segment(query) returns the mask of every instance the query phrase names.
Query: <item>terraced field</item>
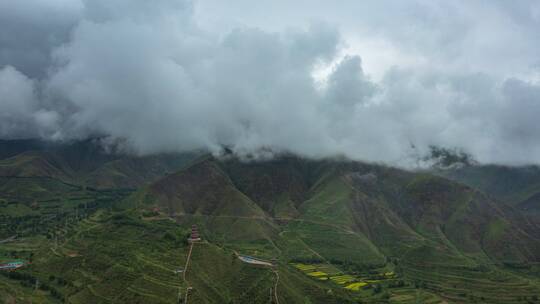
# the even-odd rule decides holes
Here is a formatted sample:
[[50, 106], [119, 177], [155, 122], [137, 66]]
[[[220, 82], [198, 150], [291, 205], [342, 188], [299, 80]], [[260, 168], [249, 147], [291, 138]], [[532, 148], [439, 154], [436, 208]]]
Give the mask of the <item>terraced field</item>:
[[[396, 276], [394, 272], [389, 272], [367, 275], [363, 276], [359, 275], [352, 275], [344, 273], [338, 268], [330, 264], [315, 264], [291, 263], [291, 266], [299, 270], [307, 276], [322, 281], [329, 281], [339, 286], [339, 288], [344, 288], [352, 291], [356, 291], [375, 284], [387, 283], [395, 279]], [[372, 279], [372, 277], [376, 277], [380, 279]]]
[[185, 257], [181, 246], [175, 245], [175, 240], [168, 240], [158, 247], [148, 245], [163, 237], [159, 231], [162, 227], [166, 232], [169, 228], [176, 233], [178, 228], [166, 223], [158, 224], [152, 229], [144, 229], [144, 224], [136, 221], [131, 222], [134, 226], [117, 225], [130, 221], [129, 217], [108, 218], [101, 212], [92, 217], [81, 221], [78, 226], [67, 234], [65, 240], [56, 246], [40, 246], [34, 250], [35, 258], [33, 264], [21, 272], [55, 289], [58, 299], [68, 298], [71, 303], [84, 303], [106, 301], [111, 302], [162, 303], [176, 297], [180, 283], [179, 277], [173, 271], [180, 268]]
[[441, 293], [443, 297], [449, 300], [457, 302], [470, 301], [484, 301], [488, 303], [522, 303], [527, 299], [532, 300], [540, 295], [539, 280], [528, 280], [499, 269], [477, 269], [466, 267], [451, 266], [447, 264], [428, 264], [424, 263], [420, 264], [404, 263], [403, 268], [403, 273], [405, 277], [413, 281], [418, 282], [426, 289]]

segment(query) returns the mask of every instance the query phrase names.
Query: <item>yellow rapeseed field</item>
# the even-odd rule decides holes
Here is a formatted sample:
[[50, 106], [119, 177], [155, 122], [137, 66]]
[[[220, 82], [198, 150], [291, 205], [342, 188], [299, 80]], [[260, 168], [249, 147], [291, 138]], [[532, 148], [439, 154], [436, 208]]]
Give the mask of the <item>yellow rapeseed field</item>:
[[324, 276], [325, 277], [317, 277], [318, 280], [324, 281], [328, 280], [328, 277]]
[[311, 271], [316, 269], [316, 267], [311, 265], [302, 264], [300, 263], [295, 263], [297, 264], [293, 264], [293, 266], [302, 271]]
[[357, 291], [361, 288], [367, 285], [367, 283], [363, 282], [356, 282], [358, 283], [353, 283], [346, 286], [345, 288], [350, 290]]
[[349, 275], [342, 275], [338, 276], [334, 276], [329, 278], [336, 283], [340, 284], [344, 284], [355, 280], [355, 278]]

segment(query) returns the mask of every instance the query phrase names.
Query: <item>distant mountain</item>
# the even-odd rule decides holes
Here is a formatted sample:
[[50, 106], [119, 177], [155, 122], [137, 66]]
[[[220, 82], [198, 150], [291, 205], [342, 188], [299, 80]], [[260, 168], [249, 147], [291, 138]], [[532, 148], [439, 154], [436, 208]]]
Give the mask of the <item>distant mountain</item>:
[[128, 155], [121, 153], [110, 153], [106, 151], [94, 140], [77, 141], [66, 143], [51, 143], [34, 140], [24, 140], [8, 141], [2, 140], [0, 144], [0, 177], [46, 177], [60, 180], [66, 182], [98, 188], [136, 188], [154, 180], [169, 173], [175, 172], [200, 155], [200, 153], [175, 153], [140, 157]]
[[47, 142], [41, 140], [35, 139], [26, 139], [10, 140], [6, 140], [0, 139], [0, 159], [12, 157], [24, 152], [31, 151], [42, 151], [46, 149], [52, 145]]
[[523, 166], [515, 167], [495, 165], [477, 165], [473, 166], [465, 166], [457, 169], [436, 171], [438, 174], [478, 189], [501, 201], [521, 209], [540, 212], [540, 167], [536, 166]]
[[8, 158], [0, 160], [0, 176], [7, 177], [48, 177], [63, 180], [68, 180], [72, 179], [74, 172], [64, 160], [53, 153], [41, 151], [27, 151]]

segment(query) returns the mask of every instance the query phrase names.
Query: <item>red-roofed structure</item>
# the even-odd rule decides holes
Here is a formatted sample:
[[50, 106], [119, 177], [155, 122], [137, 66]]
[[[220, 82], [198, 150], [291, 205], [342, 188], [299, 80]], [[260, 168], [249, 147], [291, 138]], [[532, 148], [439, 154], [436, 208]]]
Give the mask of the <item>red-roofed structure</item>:
[[191, 234], [189, 238], [188, 239], [189, 243], [190, 242], [202, 241], [201, 240], [198, 230], [197, 225], [192, 225], [191, 232]]

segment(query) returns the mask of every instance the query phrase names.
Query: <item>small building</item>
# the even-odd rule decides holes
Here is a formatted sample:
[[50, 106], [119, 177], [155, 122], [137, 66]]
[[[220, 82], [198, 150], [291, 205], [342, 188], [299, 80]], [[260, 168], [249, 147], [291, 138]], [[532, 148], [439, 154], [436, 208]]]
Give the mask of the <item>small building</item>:
[[17, 260], [19, 261], [13, 261], [0, 264], [0, 270], [4, 270], [7, 271], [11, 270], [15, 270], [24, 266], [24, 263], [25, 262]]
[[197, 225], [192, 225], [190, 237], [188, 239], [189, 242], [194, 242], [201, 241], [201, 239], [198, 230]]

